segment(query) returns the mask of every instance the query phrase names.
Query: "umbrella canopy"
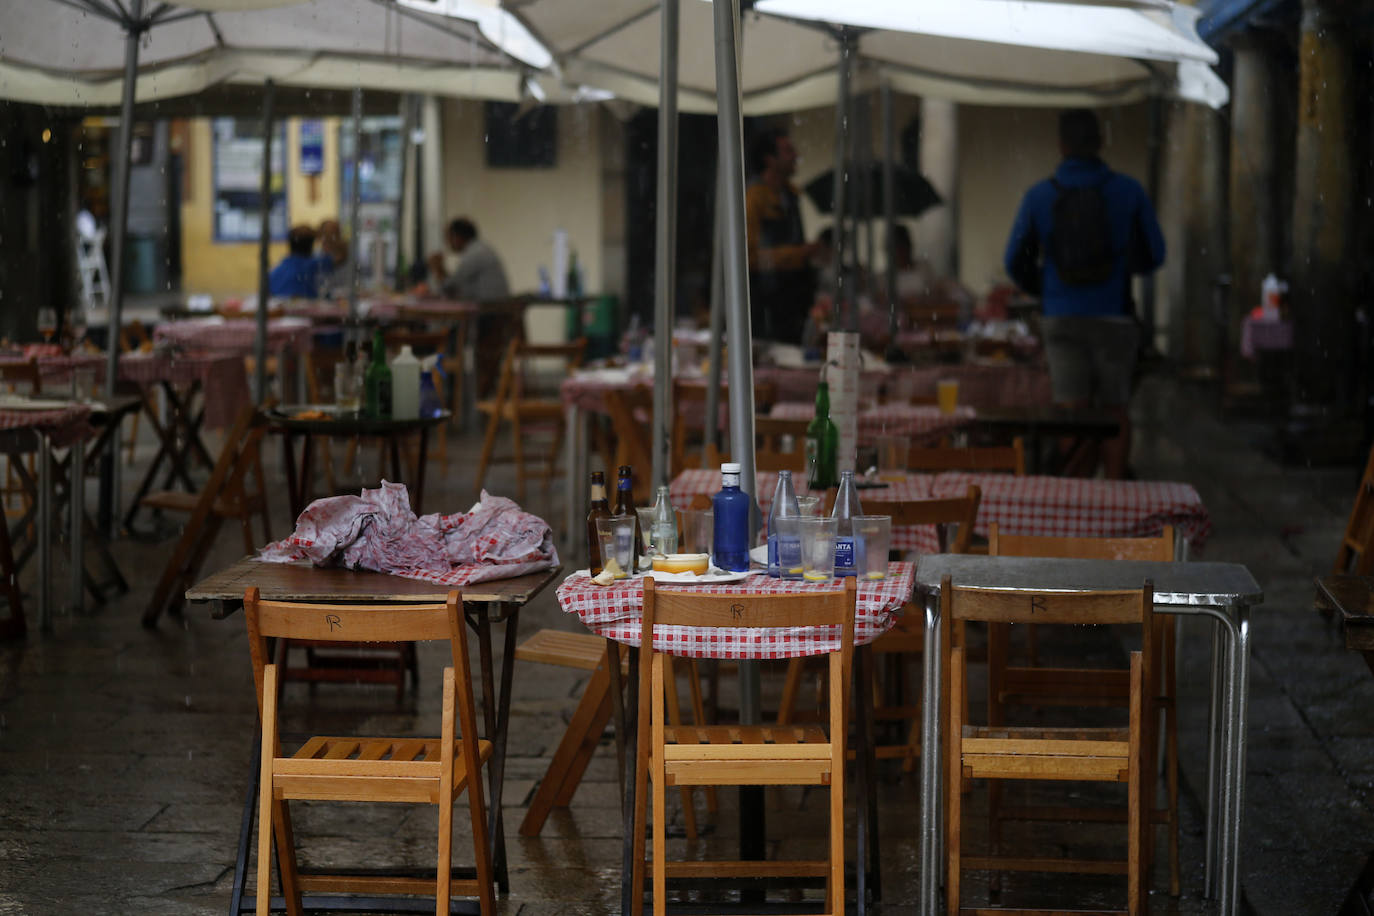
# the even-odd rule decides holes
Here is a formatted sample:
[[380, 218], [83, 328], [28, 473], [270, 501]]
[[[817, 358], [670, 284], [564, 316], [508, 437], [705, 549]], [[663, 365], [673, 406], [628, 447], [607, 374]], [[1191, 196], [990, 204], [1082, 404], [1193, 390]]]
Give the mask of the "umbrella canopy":
[[[180, 0], [157, 18], [140, 39], [136, 103], [194, 94], [214, 85], [241, 83], [261, 85], [269, 78], [279, 85], [312, 88], [364, 87], [384, 91], [415, 92], [516, 101], [521, 100], [532, 65], [514, 57], [486, 37], [476, 22], [417, 10], [392, 0]], [[0, 5], [0, 98], [56, 106], [108, 107], [120, 104], [125, 56], [123, 24], [102, 14], [99, 1], [81, 10], [58, 0], [31, 0]]]
[[[915, 217], [944, 202], [939, 194], [924, 176], [904, 165], [895, 165], [893, 172], [894, 216]], [[821, 212], [833, 212], [834, 172], [832, 168], [811, 180], [804, 187], [805, 192]], [[880, 162], [869, 163], [867, 177], [874, 192], [874, 200], [883, 201], [885, 191], [884, 164]], [[845, 200], [847, 215], [852, 216], [857, 212], [857, 195], [849, 194]], [[861, 182], [865, 179], [861, 174], [855, 177], [851, 168], [851, 181]]]
[[[1166, 4], [1166, 9], [1093, 8], [1086, 5], [1015, 0], [903, 0], [883, 5], [912, 11], [909, 20], [860, 34], [853, 91], [871, 90], [887, 79], [896, 91], [972, 104], [1078, 106], [1124, 103], [1180, 89], [1179, 60], [1203, 67], [1217, 61], [1216, 54], [1196, 37], [1196, 10]], [[511, 10], [550, 50], [563, 75], [574, 82], [601, 88], [642, 105], [658, 104], [659, 4], [653, 0], [602, 0], [595, 4], [573, 4], [560, 0], [530, 0]], [[760, 0], [742, 28], [740, 83], [744, 115], [767, 115], [835, 104], [839, 49], [832, 30], [808, 19], [832, 19], [856, 4], [863, 12], [877, 14], [863, 3], [801, 2]], [[682, 4], [680, 30], [680, 107], [685, 112], [712, 113], [716, 104], [710, 3], [688, 0]], [[1044, 11], [1059, 29], [1027, 28], [1026, 22]]]

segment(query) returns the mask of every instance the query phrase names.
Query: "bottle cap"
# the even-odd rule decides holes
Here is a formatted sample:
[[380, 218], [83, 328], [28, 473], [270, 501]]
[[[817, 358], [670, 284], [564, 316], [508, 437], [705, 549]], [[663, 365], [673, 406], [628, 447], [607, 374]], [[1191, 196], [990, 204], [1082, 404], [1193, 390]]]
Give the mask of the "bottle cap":
[[736, 462], [726, 462], [721, 464], [721, 473], [726, 474], [739, 474], [741, 471], [741, 465]]

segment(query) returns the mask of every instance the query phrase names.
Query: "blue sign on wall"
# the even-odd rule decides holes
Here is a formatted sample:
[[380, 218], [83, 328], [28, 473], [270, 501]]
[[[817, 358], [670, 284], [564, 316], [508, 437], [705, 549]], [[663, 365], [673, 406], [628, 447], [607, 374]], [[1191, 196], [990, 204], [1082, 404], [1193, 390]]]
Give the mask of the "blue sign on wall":
[[323, 155], [323, 122], [319, 120], [302, 120], [300, 124], [300, 169], [302, 174], [308, 176], [321, 174], [324, 170]]

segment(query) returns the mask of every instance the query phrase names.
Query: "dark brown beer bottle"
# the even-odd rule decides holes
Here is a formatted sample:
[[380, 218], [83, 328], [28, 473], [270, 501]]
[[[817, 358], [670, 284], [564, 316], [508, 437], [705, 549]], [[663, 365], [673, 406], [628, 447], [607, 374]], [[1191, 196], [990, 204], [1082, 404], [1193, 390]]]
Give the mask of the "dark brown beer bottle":
[[600, 573], [603, 567], [600, 545], [600, 538], [597, 530], [596, 519], [611, 517], [606, 488], [604, 472], [599, 471], [591, 473], [591, 486], [589, 510], [587, 517], [587, 528], [590, 575], [594, 576]]

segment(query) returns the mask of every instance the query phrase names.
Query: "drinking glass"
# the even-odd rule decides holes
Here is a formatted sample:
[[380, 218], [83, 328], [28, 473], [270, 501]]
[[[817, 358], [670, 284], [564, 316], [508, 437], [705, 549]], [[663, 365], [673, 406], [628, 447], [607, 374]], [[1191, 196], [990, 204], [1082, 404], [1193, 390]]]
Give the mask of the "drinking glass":
[[909, 439], [902, 436], [883, 435], [876, 438], [876, 462], [880, 476], [903, 473], [906, 469], [909, 449]]
[[355, 372], [355, 366], [345, 360], [335, 364], [334, 370], [334, 391], [336, 408], [340, 414], [355, 414], [359, 411], [361, 390], [359, 373]]
[[854, 533], [859, 556], [857, 566], [858, 574], [865, 579], [881, 579], [886, 578], [891, 537], [891, 517], [884, 515], [865, 515], [853, 518]]
[[813, 582], [828, 581], [834, 578], [834, 560], [837, 519], [805, 516], [798, 519], [798, 525], [800, 532], [804, 580]]
[[957, 379], [940, 379], [937, 384], [937, 401], [940, 413], [944, 415], [952, 415], [956, 410], [958, 402], [959, 383]]
[[85, 401], [92, 397], [95, 389], [96, 369], [92, 366], [82, 366], [73, 369], [71, 377], [71, 396], [74, 400]]
[[607, 517], [597, 517], [596, 522], [597, 532], [600, 540], [603, 564], [613, 558], [621, 571], [615, 578], [625, 578], [631, 575], [634, 551], [634, 535], [636, 515], [625, 514]]
[[58, 327], [57, 310], [52, 307], [40, 307], [37, 314], [37, 323], [38, 329], [43, 336], [45, 342], [50, 342]]
[[681, 509], [682, 537], [680, 548], [685, 553], [705, 553], [710, 555], [713, 551], [714, 517], [712, 509]]
[[820, 496], [814, 495], [797, 496], [800, 513], [801, 516], [814, 516], [819, 517], [821, 513], [822, 500]]

